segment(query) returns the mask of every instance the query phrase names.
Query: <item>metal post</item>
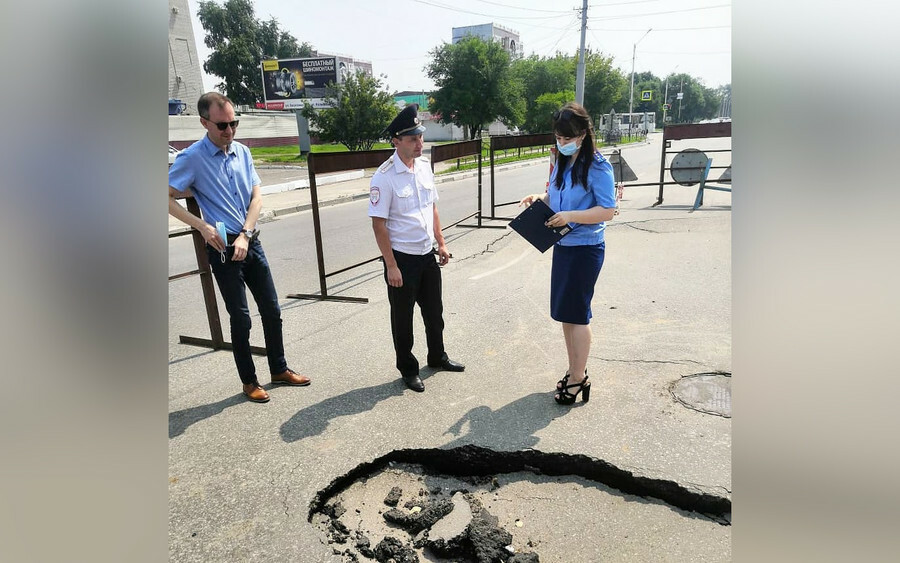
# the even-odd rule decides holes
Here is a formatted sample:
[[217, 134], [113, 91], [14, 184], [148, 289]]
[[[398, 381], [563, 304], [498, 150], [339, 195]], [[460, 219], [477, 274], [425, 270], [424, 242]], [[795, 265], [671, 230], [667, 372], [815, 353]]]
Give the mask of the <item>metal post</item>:
[[[584, 95], [585, 69], [585, 53], [586, 31], [588, 0], [584, 0], [582, 11], [581, 38], [578, 64], [576, 74], [576, 97], [575, 101], [579, 104], [583, 105]], [[493, 187], [493, 179], [492, 184]], [[493, 209], [492, 214], [493, 217]]]
[[298, 142], [300, 154], [305, 155], [311, 153], [311, 142], [309, 134], [308, 121], [302, 114], [300, 109], [295, 111], [298, 129]]
[[633, 110], [633, 100], [634, 78], [634, 71], [636, 51], [636, 45], [652, 31], [651, 27], [638, 41], [633, 44], [633, 56], [632, 61], [631, 82], [629, 104], [629, 135], [630, 137], [633, 124], [633, 118], [632, 114]]
[[[219, 349], [223, 348], [224, 341], [215, 293], [213, 276], [205, 248], [206, 244], [198, 230], [192, 230], [192, 237], [197, 261], [200, 271], [201, 285], [209, 326], [213, 349]], [[199, 205], [193, 197], [186, 200], [187, 209], [196, 216], [201, 217]]]

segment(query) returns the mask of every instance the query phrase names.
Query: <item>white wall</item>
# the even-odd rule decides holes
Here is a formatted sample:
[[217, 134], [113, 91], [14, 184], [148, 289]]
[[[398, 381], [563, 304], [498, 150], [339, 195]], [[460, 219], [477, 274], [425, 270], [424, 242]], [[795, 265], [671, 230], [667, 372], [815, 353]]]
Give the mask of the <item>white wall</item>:
[[[297, 119], [293, 113], [279, 113], [265, 114], [242, 114], [236, 117], [240, 121], [236, 137], [239, 138], [289, 137], [298, 135]], [[205, 129], [201, 126], [199, 115], [178, 115], [176, 116], [168, 116], [169, 134], [169, 141], [194, 141], [200, 139], [205, 133]]]

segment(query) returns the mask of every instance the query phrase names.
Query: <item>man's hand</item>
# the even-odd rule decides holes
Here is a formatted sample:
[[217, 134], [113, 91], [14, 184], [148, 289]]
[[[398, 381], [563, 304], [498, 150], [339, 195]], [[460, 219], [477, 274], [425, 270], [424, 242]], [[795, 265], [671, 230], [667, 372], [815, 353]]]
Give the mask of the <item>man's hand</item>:
[[232, 261], [243, 261], [247, 256], [249, 244], [249, 240], [246, 234], [242, 232], [234, 241], [234, 251]]
[[402, 287], [403, 281], [401, 272], [397, 265], [387, 266], [387, 273], [388, 285], [394, 287]]
[[451, 256], [446, 247], [446, 245], [439, 245], [438, 248], [439, 265], [442, 266], [446, 265], [448, 263]]
[[225, 251], [226, 245], [227, 243], [221, 239], [216, 228], [208, 223], [204, 223], [203, 228], [198, 229], [207, 244], [211, 246], [220, 253]]

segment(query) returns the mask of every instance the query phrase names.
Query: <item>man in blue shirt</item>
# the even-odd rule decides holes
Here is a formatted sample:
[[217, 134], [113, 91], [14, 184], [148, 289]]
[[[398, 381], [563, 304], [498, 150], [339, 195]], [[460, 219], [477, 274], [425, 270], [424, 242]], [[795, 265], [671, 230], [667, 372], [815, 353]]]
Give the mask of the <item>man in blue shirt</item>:
[[[230, 317], [233, 352], [244, 394], [253, 402], [268, 402], [270, 395], [259, 385], [249, 343], [251, 323], [246, 288], [250, 289], [258, 306], [261, 317], [272, 383], [300, 386], [309, 385], [310, 379], [289, 369], [285, 360], [280, 308], [270, 269], [256, 230], [256, 226], [262, 203], [260, 189], [261, 180], [255, 170], [249, 148], [233, 140], [239, 122], [235, 117], [233, 104], [226, 96], [210, 91], [200, 97], [197, 106], [201, 124], [208, 131], [204, 137], [181, 152], [169, 169], [169, 213], [198, 231], [206, 241], [209, 261]], [[197, 217], [177, 203], [175, 198], [193, 194], [199, 205], [204, 219]], [[221, 238], [215, 225], [220, 222], [224, 224], [226, 239]]]

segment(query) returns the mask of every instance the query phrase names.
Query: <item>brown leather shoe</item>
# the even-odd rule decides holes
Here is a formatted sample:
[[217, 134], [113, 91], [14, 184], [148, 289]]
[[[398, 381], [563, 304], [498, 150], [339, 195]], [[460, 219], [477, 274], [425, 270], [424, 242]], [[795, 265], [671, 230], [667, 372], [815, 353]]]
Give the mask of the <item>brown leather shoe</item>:
[[276, 384], [296, 386], [305, 386], [309, 385], [311, 381], [308, 377], [299, 374], [288, 368], [285, 372], [277, 375], [272, 375], [272, 383]]
[[260, 403], [268, 402], [270, 398], [267, 392], [257, 384], [243, 384], [243, 392], [249, 401]]

